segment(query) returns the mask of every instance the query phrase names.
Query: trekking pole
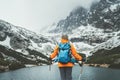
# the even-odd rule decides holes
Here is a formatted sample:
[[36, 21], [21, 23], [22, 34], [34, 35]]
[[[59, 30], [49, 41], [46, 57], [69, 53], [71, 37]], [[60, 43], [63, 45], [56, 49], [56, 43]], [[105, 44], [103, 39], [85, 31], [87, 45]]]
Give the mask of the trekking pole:
[[49, 77], [47, 78], [51, 79], [51, 60], [49, 60]]
[[49, 71], [51, 71], [51, 63], [49, 66]]
[[49, 60], [49, 71], [51, 71], [51, 66], [52, 62], [53, 61]]
[[80, 74], [78, 80], [82, 79], [81, 78], [81, 77], [83, 70], [83, 63], [79, 63], [79, 65], [81, 68]]
[[49, 71], [51, 71], [51, 69], [52, 59], [49, 57], [48, 59]]

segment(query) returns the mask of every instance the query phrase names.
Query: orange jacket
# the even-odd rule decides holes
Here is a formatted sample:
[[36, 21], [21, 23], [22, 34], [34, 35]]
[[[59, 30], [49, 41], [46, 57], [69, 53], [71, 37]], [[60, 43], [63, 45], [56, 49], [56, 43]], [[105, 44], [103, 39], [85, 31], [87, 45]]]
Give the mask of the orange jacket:
[[[71, 52], [75, 59], [78, 60], [82, 60], [82, 57], [78, 54], [77, 54], [76, 50], [73, 45], [74, 44], [70, 44], [71, 46]], [[50, 56], [51, 59], [55, 58], [58, 54], [59, 53], [59, 49], [58, 45], [57, 45], [54, 50], [54, 51]], [[59, 62], [58, 61], [58, 66], [61, 67], [73, 67], [75, 65], [73, 63], [69, 62], [67, 64], [63, 64]], [[68, 41], [69, 40], [61, 39], [61, 43], [67, 43]]]

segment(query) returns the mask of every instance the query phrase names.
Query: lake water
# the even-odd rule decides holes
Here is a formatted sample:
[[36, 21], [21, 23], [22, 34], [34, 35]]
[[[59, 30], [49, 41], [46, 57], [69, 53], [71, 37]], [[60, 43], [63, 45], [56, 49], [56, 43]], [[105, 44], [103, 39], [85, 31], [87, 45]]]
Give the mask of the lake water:
[[[13, 71], [8, 72], [0, 73], [0, 80], [60, 80], [60, 76], [58, 67], [56, 65], [52, 66], [51, 65], [51, 70], [49, 66], [41, 66], [29, 68], [25, 68]], [[83, 70], [82, 72], [81, 79], [79, 80], [120, 80], [120, 69], [112, 69], [102, 68], [98, 68], [85, 66], [81, 69]], [[72, 76], [73, 76], [73, 80], [78, 80], [79, 78], [81, 67], [80, 67], [77, 65], [73, 67], [73, 71]]]

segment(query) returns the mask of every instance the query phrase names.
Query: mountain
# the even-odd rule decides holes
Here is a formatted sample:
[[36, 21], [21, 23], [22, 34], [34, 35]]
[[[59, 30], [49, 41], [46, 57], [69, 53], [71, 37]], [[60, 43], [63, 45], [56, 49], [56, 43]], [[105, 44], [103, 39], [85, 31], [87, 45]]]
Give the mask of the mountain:
[[[60, 35], [64, 33], [68, 34], [70, 37], [70, 41], [76, 44], [76, 46], [80, 44], [78, 43], [81, 42], [85, 43], [85, 45], [87, 44], [92, 47], [89, 49], [91, 49], [97, 45], [101, 43], [105, 42], [111, 38], [115, 36], [115, 32], [118, 32], [120, 29], [119, 25], [120, 19], [119, 10], [120, 12], [120, 1], [118, 0], [101, 0], [98, 2], [94, 2], [91, 6], [89, 10], [82, 7], [79, 7], [75, 9], [64, 19], [59, 21], [58, 23], [51, 26], [52, 28], [52, 30], [49, 30], [49, 33], [58, 34]], [[79, 47], [79, 51], [81, 51], [80, 49], [84, 47]]]
[[98, 45], [95, 47], [94, 48], [92, 52], [91, 50], [91, 54], [93, 54], [93, 55], [89, 57], [88, 62], [88, 63], [97, 64], [110, 64], [110, 66], [108, 67], [113, 68], [120, 68], [120, 31], [115, 34], [117, 35], [113, 37], [107, 41], [103, 43]]
[[89, 18], [88, 23], [93, 25], [94, 26], [98, 28], [101, 28], [105, 30], [109, 30], [107, 29], [114, 31], [119, 31], [120, 29], [119, 25], [120, 23], [120, 13], [119, 15], [120, 11], [120, 1], [118, 0], [100, 0], [100, 2], [98, 3], [93, 3], [90, 9], [89, 16]]
[[55, 42], [54, 38], [47, 37], [39, 34], [37, 34], [34, 32], [33, 32], [21, 27], [15, 26], [5, 21], [1, 20], [0, 21], [0, 65], [2, 66], [6, 66], [10, 69], [15, 69], [19, 67], [25, 67], [27, 65], [41, 65], [48, 64], [48, 57], [49, 55], [52, 51], [56, 43], [56, 40]]
[[88, 12], [85, 8], [81, 7], [79, 8], [77, 8], [71, 12], [69, 16], [67, 16], [67, 18], [63, 20], [61, 20], [56, 24], [56, 28], [50, 31], [51, 32], [60, 33], [61, 32], [65, 32], [69, 33], [73, 30], [72, 29], [78, 28], [76, 27], [83, 25], [87, 25], [87, 22]]
[[119, 49], [120, 45], [119, 41], [120, 37], [120, 26], [119, 28], [120, 20], [120, 1], [118, 0], [102, 0], [98, 3], [95, 3], [91, 6], [89, 18], [88, 23], [97, 28], [104, 29], [104, 32], [107, 32], [112, 33], [111, 37], [106, 41], [100, 44], [95, 46], [93, 50], [94, 51], [91, 51], [92, 56], [90, 56], [88, 62], [90, 63], [105, 64], [109, 64], [111, 65], [108, 67], [114, 68], [120, 68], [120, 56]]
[[[77, 49], [78, 52], [82, 52], [87, 54], [87, 55], [91, 57], [88, 57], [88, 61], [89, 63], [93, 63], [104, 64], [104, 63], [109, 64], [113, 66], [117, 64], [118, 65], [120, 65], [120, 57], [119, 50], [120, 44], [119, 44], [120, 26], [120, 0], [100, 0], [99, 2], [95, 2], [91, 5], [90, 9], [86, 9], [83, 7], [79, 7], [73, 10], [65, 19], [61, 20], [55, 25], [54, 24], [54, 29], [50, 30], [49, 33], [57, 34], [58, 33], [62, 34], [65, 33], [69, 35], [71, 43], [72, 41], [73, 43]], [[108, 60], [105, 59], [107, 58]]]
[[120, 1], [118, 0], [101, 0], [98, 2], [94, 2], [91, 6], [89, 10], [84, 8], [85, 7], [79, 7], [75, 9], [72, 11], [71, 12], [65, 19], [61, 20], [56, 24], [56, 28], [50, 31], [51, 32], [59, 33], [62, 32], [71, 33], [72, 30], [77, 28], [81, 26], [84, 26], [91, 25], [98, 28], [104, 29], [106, 31], [119, 31], [120, 29], [119, 25], [120, 23]]

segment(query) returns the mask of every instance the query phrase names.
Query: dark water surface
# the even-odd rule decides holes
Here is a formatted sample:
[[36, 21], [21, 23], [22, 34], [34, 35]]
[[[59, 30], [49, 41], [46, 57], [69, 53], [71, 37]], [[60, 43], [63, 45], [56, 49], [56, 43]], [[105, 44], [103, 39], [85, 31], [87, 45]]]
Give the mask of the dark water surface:
[[[52, 65], [50, 70], [49, 67], [50, 66], [41, 66], [29, 68], [25, 68], [13, 71], [8, 72], [0, 73], [0, 80], [60, 80], [60, 76], [58, 67], [54, 65], [53, 67]], [[111, 69], [103, 68], [99, 68], [84, 66], [82, 69], [83, 69], [82, 73], [81, 78], [80, 80], [120, 80], [120, 69]], [[72, 76], [73, 74], [73, 80], [79, 80], [79, 76], [80, 74], [81, 68], [77, 65], [73, 67], [73, 71]]]

